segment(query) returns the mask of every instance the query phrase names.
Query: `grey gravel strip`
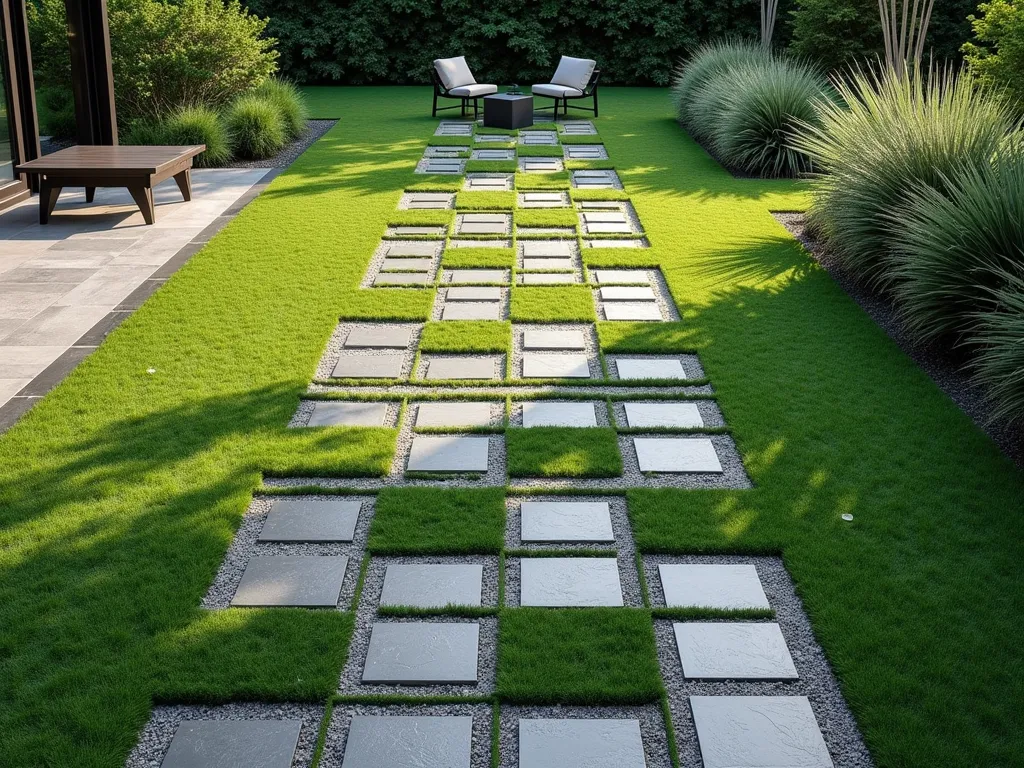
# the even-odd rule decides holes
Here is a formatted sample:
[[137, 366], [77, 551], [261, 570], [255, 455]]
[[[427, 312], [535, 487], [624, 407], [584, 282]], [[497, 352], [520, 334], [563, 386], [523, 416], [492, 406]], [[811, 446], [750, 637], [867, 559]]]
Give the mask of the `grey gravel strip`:
[[688, 697], [711, 695], [750, 696], [807, 696], [836, 768], [869, 768], [873, 763], [822, 648], [817, 642], [792, 580], [779, 558], [770, 557], [714, 556], [648, 556], [642, 558], [652, 606], [664, 606], [664, 597], [658, 573], [658, 565], [664, 563], [731, 564], [754, 564], [799, 674], [799, 680], [787, 682], [742, 682], [732, 681], [706, 682], [685, 680], [670, 620], [655, 620], [655, 633], [661, 671], [668, 693], [681, 765], [700, 765], [699, 748]]
[[216, 706], [184, 705], [156, 706], [138, 741], [126, 760], [125, 768], [159, 768], [179, 725], [185, 720], [297, 720], [302, 722], [292, 768], [310, 768], [324, 711], [324, 705], [280, 703], [241, 702]]

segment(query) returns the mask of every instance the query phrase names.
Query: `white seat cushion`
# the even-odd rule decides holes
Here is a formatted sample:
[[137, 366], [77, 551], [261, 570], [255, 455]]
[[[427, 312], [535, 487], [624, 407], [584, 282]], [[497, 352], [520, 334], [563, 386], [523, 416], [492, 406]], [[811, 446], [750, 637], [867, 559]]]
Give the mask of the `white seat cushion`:
[[490, 84], [475, 84], [471, 85], [461, 86], [449, 90], [450, 95], [461, 97], [479, 97], [497, 93], [498, 89], [496, 85]]
[[551, 80], [552, 84], [567, 86], [581, 91], [586, 88], [596, 67], [596, 61], [592, 60], [562, 56], [558, 67]]
[[467, 64], [464, 56], [445, 59], [437, 59], [433, 63], [442, 83], [447, 90], [462, 86], [475, 85], [476, 81]]
[[577, 97], [582, 96], [582, 90], [577, 88], [563, 85], [551, 84], [538, 84], [531, 87], [532, 93], [535, 95], [547, 96], [552, 98]]

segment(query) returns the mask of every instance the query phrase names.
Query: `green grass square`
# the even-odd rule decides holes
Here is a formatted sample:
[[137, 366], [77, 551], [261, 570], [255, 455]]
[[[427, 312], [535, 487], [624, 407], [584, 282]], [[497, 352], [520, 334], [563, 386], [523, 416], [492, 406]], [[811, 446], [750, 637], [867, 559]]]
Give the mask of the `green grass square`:
[[578, 705], [641, 704], [656, 700], [663, 694], [651, 618], [646, 610], [627, 608], [591, 608], [569, 609], [517, 608], [502, 610], [499, 626], [497, 692], [502, 700], [518, 704], [573, 704]]
[[627, 201], [630, 199], [628, 194], [624, 190], [610, 189], [589, 189], [575, 188], [570, 191], [570, 198], [574, 201]]
[[515, 250], [511, 248], [479, 247], [467, 247], [465, 248], [446, 248], [442, 256], [442, 266], [448, 269], [484, 267], [509, 269], [515, 265]]
[[512, 173], [516, 172], [518, 166], [516, 160], [468, 160], [465, 169], [465, 173]]
[[570, 189], [569, 175], [565, 171], [549, 173], [534, 173], [516, 172], [515, 177], [515, 189], [519, 191], [526, 190]]
[[507, 321], [438, 321], [428, 323], [423, 327], [418, 350], [425, 353], [496, 352], [507, 352], [511, 336], [511, 324]]
[[399, 210], [392, 213], [388, 219], [388, 226], [450, 226], [454, 217], [454, 211], [450, 210]]
[[562, 158], [564, 153], [561, 145], [530, 145], [532, 146], [521, 145], [518, 153], [520, 157], [555, 157]]
[[605, 353], [638, 353], [647, 354], [692, 353], [697, 351], [695, 343], [696, 335], [693, 327], [683, 322], [665, 322], [661, 323], [639, 322], [613, 322], [603, 321], [597, 323], [598, 343]]
[[611, 428], [533, 427], [506, 430], [506, 443], [508, 472], [511, 477], [619, 477], [622, 473], [623, 465], [615, 430]]
[[574, 135], [560, 134], [559, 139], [562, 144], [583, 145], [588, 145], [605, 144], [599, 134], [581, 135]]
[[404, 185], [405, 192], [457, 192], [463, 187], [463, 180], [460, 178], [452, 178], [451, 176], [437, 175], [429, 175], [417, 174], [415, 179]]
[[596, 317], [591, 289], [586, 286], [539, 286], [517, 287], [511, 292], [510, 315], [513, 322], [594, 322]]
[[562, 208], [560, 209], [518, 209], [514, 215], [514, 223], [518, 226], [524, 226], [553, 227], [557, 226], [570, 227], [576, 227], [579, 221], [576, 211], [570, 208]]
[[505, 512], [504, 488], [470, 489], [410, 488], [386, 488], [379, 493], [367, 547], [368, 551], [376, 555], [448, 554], [495, 554], [504, 546]]
[[258, 466], [269, 476], [375, 477], [388, 475], [395, 450], [398, 430], [384, 427], [305, 427], [284, 430], [262, 450]]
[[456, 209], [463, 210], [510, 210], [514, 208], [516, 203], [516, 193], [511, 191], [487, 191], [483, 192], [475, 191], [461, 191], [457, 193], [455, 203]]
[[427, 146], [460, 147], [470, 147], [473, 143], [472, 136], [431, 136], [427, 142]]

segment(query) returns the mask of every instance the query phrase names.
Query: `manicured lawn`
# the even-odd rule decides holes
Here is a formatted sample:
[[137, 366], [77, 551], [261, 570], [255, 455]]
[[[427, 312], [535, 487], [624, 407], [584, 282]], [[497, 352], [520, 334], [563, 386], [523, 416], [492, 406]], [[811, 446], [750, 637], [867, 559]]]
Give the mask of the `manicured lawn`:
[[513, 322], [593, 322], [596, 318], [592, 289], [584, 286], [538, 286], [534, 287], [519, 287], [511, 293], [510, 316]]
[[511, 338], [511, 325], [507, 321], [439, 321], [425, 324], [420, 339], [419, 348], [422, 353], [507, 352]]
[[509, 477], [616, 477], [622, 474], [622, 462], [614, 428], [531, 427], [508, 429], [505, 434]]
[[368, 544], [369, 552], [382, 555], [419, 554], [496, 554], [501, 550], [504, 540], [505, 516], [504, 490], [499, 488], [481, 489], [446, 490], [423, 488], [393, 488], [380, 491]]

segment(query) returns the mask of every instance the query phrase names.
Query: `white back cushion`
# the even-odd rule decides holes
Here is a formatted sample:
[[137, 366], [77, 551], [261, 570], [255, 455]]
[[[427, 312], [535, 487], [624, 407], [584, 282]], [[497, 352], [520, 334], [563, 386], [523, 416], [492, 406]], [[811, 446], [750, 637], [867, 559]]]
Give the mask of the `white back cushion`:
[[555, 84], [567, 86], [581, 90], [585, 89], [596, 66], [596, 61], [592, 60], [562, 56], [558, 67], [551, 81]]
[[445, 59], [438, 59], [433, 62], [435, 68], [442, 82], [446, 89], [475, 84], [476, 82], [467, 64], [464, 56]]

